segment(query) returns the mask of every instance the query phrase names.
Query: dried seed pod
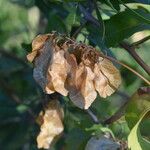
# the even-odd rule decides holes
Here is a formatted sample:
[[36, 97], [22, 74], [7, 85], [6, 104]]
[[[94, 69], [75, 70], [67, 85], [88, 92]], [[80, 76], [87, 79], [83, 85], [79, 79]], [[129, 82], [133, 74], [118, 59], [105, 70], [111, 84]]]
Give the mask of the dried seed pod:
[[63, 112], [58, 101], [57, 100], [54, 100], [50, 101], [46, 109], [44, 114], [42, 111], [43, 115], [42, 117], [40, 112], [39, 116], [41, 120], [41, 117], [43, 120], [41, 124], [41, 130], [38, 136], [37, 135], [37, 140], [38, 148], [40, 148], [49, 149], [51, 146], [57, 139], [62, 133], [64, 129], [62, 122], [63, 116]]
[[72, 102], [78, 107], [83, 109], [84, 107], [84, 98], [81, 93], [80, 88], [81, 90], [81, 85], [84, 78], [84, 66], [81, 66], [81, 64], [79, 68], [77, 64], [76, 57], [72, 54], [68, 54], [67, 57], [67, 62], [70, 64], [71, 68], [70, 66], [70, 71], [67, 78], [67, 83], [66, 83], [68, 91], [69, 91], [69, 96]]
[[70, 69], [70, 65], [68, 64], [66, 59], [64, 57], [64, 53], [66, 53], [62, 50], [56, 52], [54, 52], [51, 65], [49, 66], [48, 71], [49, 74], [51, 78], [51, 81], [48, 81], [53, 84], [49, 85], [49, 83], [46, 87], [46, 91], [49, 95], [50, 94], [52, 93], [48, 91], [52, 91], [52, 86], [50, 85], [53, 85], [54, 90], [61, 94], [65, 96], [67, 96], [68, 92], [65, 88], [65, 83], [69, 69]]
[[69, 67], [69, 65], [66, 60], [64, 56], [65, 51], [61, 49], [60, 48], [60, 47], [56, 45], [57, 38], [55, 34], [47, 34], [45, 35], [40, 35], [35, 38], [32, 43], [32, 52], [28, 55], [27, 56], [28, 59], [31, 63], [34, 59], [34, 66], [35, 64], [33, 75], [38, 84], [42, 87], [43, 91], [46, 91], [46, 93], [50, 94], [55, 92], [56, 91], [61, 94], [65, 96], [66, 96], [68, 92], [64, 87]]
[[111, 95], [117, 89], [121, 82], [120, 74], [116, 67], [108, 60], [104, 58], [101, 57], [99, 60], [99, 62], [95, 64], [94, 69], [95, 77], [94, 82], [95, 88], [98, 92], [101, 97], [106, 98], [106, 97]]
[[96, 98], [97, 94], [95, 90], [93, 82], [94, 78], [94, 74], [90, 68], [85, 66], [83, 63], [80, 63], [79, 67], [77, 68], [75, 73], [74, 74], [73, 79], [72, 77], [73, 82], [70, 82], [74, 84], [72, 84], [69, 89], [69, 96], [73, 103], [80, 108], [84, 109], [88, 109], [91, 104]]
[[91, 69], [89, 67], [85, 67], [85, 71], [86, 73], [85, 78], [81, 86], [81, 92], [84, 98], [84, 109], [88, 109], [93, 102], [96, 98], [97, 94], [95, 90], [93, 80], [95, 76]]
[[38, 35], [32, 42], [32, 52], [29, 54], [27, 56], [28, 61], [32, 62], [35, 58], [37, 55], [39, 50], [42, 49], [43, 46], [46, 41], [50, 36], [50, 34], [46, 34], [42, 35]]
[[33, 75], [38, 84], [42, 87], [43, 91], [49, 94], [57, 92], [65, 96], [69, 95], [70, 98], [75, 105], [83, 109], [87, 109], [92, 103], [96, 98], [97, 95], [96, 90], [101, 97], [105, 98], [115, 92], [119, 86], [121, 82], [121, 78], [118, 70], [108, 59], [101, 57], [100, 53], [96, 49], [91, 46], [88, 46], [82, 43], [77, 43], [74, 41], [69, 39], [62, 35], [55, 33], [51, 34], [41, 35], [36, 37], [32, 44], [32, 53], [27, 56], [28, 59], [31, 63], [34, 59], [34, 64], [35, 66]]

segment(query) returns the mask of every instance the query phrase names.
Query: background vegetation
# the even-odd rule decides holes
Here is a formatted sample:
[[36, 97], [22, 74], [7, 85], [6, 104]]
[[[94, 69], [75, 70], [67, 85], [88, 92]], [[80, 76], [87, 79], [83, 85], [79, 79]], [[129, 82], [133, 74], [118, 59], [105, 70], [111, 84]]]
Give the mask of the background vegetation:
[[[26, 57], [27, 53], [31, 50], [31, 43], [33, 38], [40, 33], [48, 33], [52, 31], [56, 31], [74, 38], [79, 42], [81, 41], [94, 46], [103, 51], [103, 53], [120, 61], [137, 71], [143, 76], [148, 79], [150, 74], [150, 70], [148, 66], [150, 66], [150, 49], [149, 51], [150, 43], [148, 41], [150, 33], [150, 4], [149, 0], [97, 0], [19, 0], [0, 0], [0, 149], [7, 150], [37, 150], [36, 137], [39, 131], [39, 126], [35, 123], [35, 118], [42, 109], [45, 101], [45, 96], [40, 88], [35, 82], [32, 76], [32, 70], [33, 66], [27, 62]], [[137, 90], [141, 87], [148, 85], [145, 82], [130, 71], [120, 65], [116, 65], [121, 72], [122, 82], [119, 91], [106, 99], [98, 97], [92, 105], [89, 111], [81, 110], [77, 108], [69, 101], [67, 97], [60, 97], [65, 111], [65, 133], [52, 149], [57, 150], [82, 150], [86, 148], [87, 143], [92, 136], [108, 132], [113, 136], [115, 143], [121, 143], [122, 149], [126, 149], [128, 136], [132, 143], [128, 143], [133, 150], [148, 150], [150, 146], [147, 140], [143, 145], [143, 137], [148, 140], [150, 139], [150, 121], [147, 116], [140, 125], [140, 116], [144, 113], [146, 114], [150, 109], [150, 91], [148, 87]], [[98, 120], [96, 122], [89, 113], [94, 113]], [[140, 56], [141, 60], [137, 59], [136, 54]], [[140, 63], [143, 59], [142, 68]], [[145, 41], [140, 40], [146, 37]], [[99, 149], [90, 148], [93, 150]], [[137, 94], [132, 96], [135, 92]]]

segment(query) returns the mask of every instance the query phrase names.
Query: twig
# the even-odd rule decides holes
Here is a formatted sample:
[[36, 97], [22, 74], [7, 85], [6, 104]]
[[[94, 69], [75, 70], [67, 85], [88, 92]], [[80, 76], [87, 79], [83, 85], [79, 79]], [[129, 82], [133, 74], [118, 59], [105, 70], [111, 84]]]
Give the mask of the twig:
[[85, 21], [85, 22], [81, 24], [77, 30], [76, 30], [72, 36], [72, 38], [76, 38], [77, 36], [81, 31], [87, 23], [87, 21]]
[[[124, 114], [125, 109], [129, 102], [130, 102], [130, 98], [126, 99], [126, 100], [122, 105], [115, 113], [115, 114], [110, 117], [111, 118], [106, 119], [103, 123], [105, 125], [106, 124], [110, 124], [120, 119]], [[146, 94], [150, 94], [150, 87], [142, 87], [137, 90], [137, 91], [139, 95]]]
[[100, 25], [97, 19], [96, 19], [87, 11], [86, 10], [82, 5], [79, 5], [79, 8], [82, 13], [83, 13], [85, 20], [87, 20], [87, 21], [92, 23], [97, 26], [100, 27]]
[[150, 76], [150, 67], [146, 64], [145, 63], [139, 56], [136, 52], [134, 47], [125, 42], [121, 42], [123, 43], [120, 43], [120, 46], [126, 50], [137, 62]]
[[90, 116], [92, 119], [94, 123], [99, 124], [100, 122], [100, 121], [94, 113], [89, 109], [85, 110]]
[[149, 40], [150, 40], [150, 35], [148, 36], [147, 36], [140, 40], [135, 42], [130, 45], [132, 47], [137, 47], [141, 44]]
[[130, 96], [122, 91], [118, 90], [117, 89], [116, 94], [117, 94], [121, 97], [125, 99], [128, 99]]
[[122, 105], [115, 113], [115, 114], [110, 117], [110, 118], [107, 119], [103, 122], [104, 126], [106, 124], [110, 124], [118, 120], [123, 116], [124, 112], [125, 109], [127, 105], [130, 100], [129, 98], [127, 99], [126, 100]]

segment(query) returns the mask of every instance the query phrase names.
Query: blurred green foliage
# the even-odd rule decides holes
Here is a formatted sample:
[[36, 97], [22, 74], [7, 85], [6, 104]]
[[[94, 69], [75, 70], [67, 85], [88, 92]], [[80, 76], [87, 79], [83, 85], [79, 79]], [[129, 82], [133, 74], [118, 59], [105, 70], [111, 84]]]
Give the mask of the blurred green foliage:
[[[124, 40], [125, 40], [131, 43], [135, 41], [139, 40], [145, 36], [150, 34], [150, 12], [149, 0], [138, 0], [134, 1], [122, 0], [122, 2], [128, 5], [134, 12], [124, 7], [119, 0], [99, 0], [97, 4], [104, 24], [104, 28], [100, 27], [98, 28], [90, 23], [84, 23], [86, 21], [78, 6], [81, 5], [89, 11], [87, 12], [91, 12], [96, 19], [97, 17], [95, 9], [90, 10], [94, 2], [82, 0], [0, 0], [0, 149], [5, 150], [37, 150], [36, 137], [39, 131], [39, 126], [35, 123], [34, 114], [36, 117], [43, 108], [43, 102], [45, 97], [40, 88], [35, 82], [32, 76], [32, 65], [27, 62], [26, 57], [27, 52], [31, 50], [31, 43], [33, 38], [40, 33], [47, 33], [55, 30], [68, 36], [72, 36], [82, 23], [86, 25], [77, 36], [76, 40], [95, 46], [103, 51], [104, 53], [116, 58], [138, 71], [146, 77], [150, 78], [131, 56], [125, 51], [119, 48], [119, 43]], [[60, 139], [54, 146], [52, 149], [57, 150], [84, 150], [87, 142], [93, 135], [93, 130], [85, 130], [95, 127], [93, 122], [88, 114], [83, 110], [78, 109], [69, 101], [67, 97], [62, 98], [62, 102], [65, 112], [65, 117], [64, 121], [65, 127], [65, 136]], [[90, 108], [98, 117], [102, 121], [112, 116], [126, 99], [116, 93], [109, 97], [105, 100], [99, 97], [95, 101]], [[130, 96], [140, 87], [146, 85], [143, 81], [124, 68], [120, 66], [119, 67], [122, 77], [122, 85], [119, 89]], [[113, 134], [117, 140], [126, 141], [130, 131], [130, 128], [134, 126], [132, 118], [128, 117], [126, 122], [125, 117], [123, 117], [115, 123], [106, 126]], [[149, 66], [150, 64], [149, 58], [150, 54], [150, 43], [146, 42], [136, 51]], [[138, 101], [134, 100], [136, 104], [131, 103], [127, 110], [127, 116], [132, 112], [142, 114], [138, 110]], [[96, 133], [102, 130], [101, 126], [93, 129]], [[144, 135], [149, 139], [150, 135], [143, 130]], [[149, 132], [149, 122], [144, 125]], [[104, 41], [102, 41], [101, 33], [104, 33]], [[142, 17], [138, 16], [136, 13], [140, 14]], [[136, 117], [137, 121], [140, 119]], [[141, 32], [137, 34], [140, 30]]]

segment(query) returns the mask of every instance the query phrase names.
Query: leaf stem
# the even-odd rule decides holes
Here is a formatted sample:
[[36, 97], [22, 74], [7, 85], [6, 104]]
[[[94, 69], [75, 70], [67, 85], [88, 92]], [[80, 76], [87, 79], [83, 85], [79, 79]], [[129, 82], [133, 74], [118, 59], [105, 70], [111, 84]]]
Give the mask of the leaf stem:
[[100, 121], [94, 113], [89, 109], [85, 110], [89, 115], [92, 119], [94, 123], [99, 124], [100, 122]]

